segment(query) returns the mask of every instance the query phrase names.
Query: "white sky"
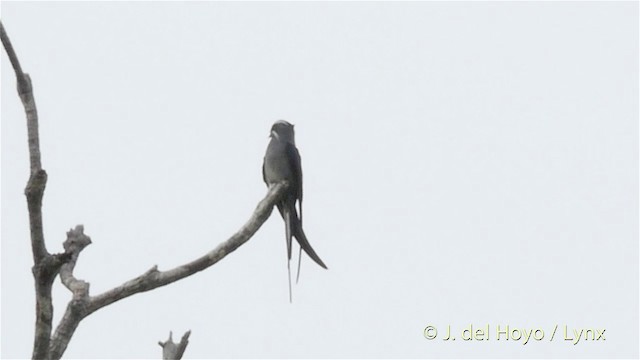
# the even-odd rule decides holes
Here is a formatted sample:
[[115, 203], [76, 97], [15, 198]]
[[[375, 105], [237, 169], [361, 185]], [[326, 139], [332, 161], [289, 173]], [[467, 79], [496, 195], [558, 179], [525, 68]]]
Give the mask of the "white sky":
[[[305, 177], [305, 230], [313, 246], [330, 268], [326, 272], [305, 257], [300, 284], [294, 287], [294, 304], [288, 303], [284, 222], [275, 213], [247, 244], [212, 268], [168, 287], [127, 298], [83, 320], [64, 357], [70, 358], [160, 358], [159, 340], [192, 329], [188, 358], [251, 357], [638, 357], [638, 3], [245, 3], [2, 3], [2, 20], [26, 71], [32, 76], [39, 113], [43, 166], [50, 175], [44, 201], [44, 225], [49, 251], [59, 252], [68, 229], [82, 223], [94, 242], [82, 253], [75, 274], [90, 283], [94, 295], [137, 276], [156, 263], [162, 271], [196, 258], [230, 236], [244, 223], [266, 191], [260, 172], [269, 129], [274, 120], [285, 119], [295, 124]], [[34, 320], [34, 298], [26, 203], [23, 193], [28, 174], [25, 119], [7, 56], [2, 54], [2, 326], [2, 358], [31, 357]], [[553, 326], [606, 329], [606, 341], [570, 343], [559, 333], [549, 342]], [[544, 341], [495, 341], [496, 325], [545, 330]], [[467, 325], [491, 326], [489, 341], [441, 341], [447, 325], [459, 333]], [[54, 291], [56, 324], [71, 295], [57, 280]], [[426, 325], [438, 326], [441, 336], [431, 342], [422, 335]]]

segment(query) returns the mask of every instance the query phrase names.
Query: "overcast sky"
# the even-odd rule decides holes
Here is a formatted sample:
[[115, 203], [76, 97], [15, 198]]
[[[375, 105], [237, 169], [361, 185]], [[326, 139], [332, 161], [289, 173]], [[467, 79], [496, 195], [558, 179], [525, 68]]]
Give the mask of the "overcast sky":
[[[250, 241], [215, 266], [175, 284], [125, 299], [92, 315], [80, 324], [65, 354], [65, 358], [160, 358], [159, 340], [192, 329], [187, 358], [254, 357], [638, 357], [638, 3], [413, 2], [409, 3], [24, 3], [2, 2], [2, 20], [26, 72], [32, 77], [39, 114], [43, 168], [50, 174], [43, 206], [48, 251], [61, 252], [66, 230], [81, 223], [94, 242], [82, 254], [74, 274], [90, 283], [94, 296], [138, 275], [157, 264], [162, 271], [195, 259], [225, 240], [243, 224], [266, 193], [260, 170], [271, 124], [282, 118], [296, 125], [297, 142], [303, 161], [305, 230], [312, 245], [330, 269], [325, 271], [304, 257], [300, 283], [293, 288], [293, 304], [289, 304], [283, 220], [275, 212]], [[26, 203], [23, 192], [29, 174], [25, 119], [8, 59], [2, 54], [2, 255], [2, 358], [31, 357], [34, 325], [34, 296]], [[496, 340], [496, 326], [544, 330], [544, 340]], [[456, 336], [466, 327], [489, 327], [488, 341], [442, 341], [449, 324]], [[606, 341], [582, 341], [576, 345], [563, 339], [565, 324], [571, 337], [573, 328], [605, 329]], [[57, 280], [53, 294], [56, 325], [71, 294]], [[438, 338], [428, 341], [422, 333], [429, 324], [438, 328]]]

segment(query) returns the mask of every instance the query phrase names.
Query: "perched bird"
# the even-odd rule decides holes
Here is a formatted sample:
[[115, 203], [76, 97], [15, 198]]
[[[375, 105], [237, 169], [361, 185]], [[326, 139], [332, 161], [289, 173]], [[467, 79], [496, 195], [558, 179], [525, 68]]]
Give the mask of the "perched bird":
[[[286, 180], [289, 184], [286, 193], [277, 205], [279, 211], [285, 223], [285, 235], [287, 247], [287, 256], [289, 276], [289, 293], [291, 302], [291, 283], [290, 262], [292, 254], [292, 237], [296, 238], [301, 248], [300, 253], [303, 249], [310, 258], [323, 268], [328, 268], [310, 245], [302, 228], [302, 204], [303, 194], [301, 161], [300, 156], [295, 144], [294, 126], [286, 121], [280, 120], [273, 124], [270, 135], [270, 141], [265, 154], [263, 165], [263, 179], [268, 186]], [[299, 216], [295, 206], [298, 202]], [[300, 269], [298, 266], [298, 276]]]

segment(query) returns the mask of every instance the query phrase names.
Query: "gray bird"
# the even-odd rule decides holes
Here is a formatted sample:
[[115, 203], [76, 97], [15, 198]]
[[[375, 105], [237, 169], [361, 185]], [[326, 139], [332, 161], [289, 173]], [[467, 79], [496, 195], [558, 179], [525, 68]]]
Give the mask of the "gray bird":
[[[301, 161], [300, 156], [295, 144], [294, 126], [286, 121], [280, 120], [273, 124], [270, 135], [270, 141], [265, 154], [263, 165], [263, 178], [267, 186], [286, 180], [290, 183], [286, 193], [277, 205], [279, 211], [285, 223], [285, 235], [287, 248], [290, 302], [291, 300], [291, 285], [290, 262], [292, 254], [292, 237], [296, 238], [300, 246], [300, 254], [303, 249], [310, 258], [323, 268], [328, 268], [310, 245], [302, 228], [302, 204], [303, 194]], [[299, 216], [295, 206], [298, 202]]]

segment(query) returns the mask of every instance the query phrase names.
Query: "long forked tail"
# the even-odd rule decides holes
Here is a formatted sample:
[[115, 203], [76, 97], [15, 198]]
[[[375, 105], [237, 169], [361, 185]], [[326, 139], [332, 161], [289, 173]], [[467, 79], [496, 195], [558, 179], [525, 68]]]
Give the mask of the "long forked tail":
[[310, 258], [320, 266], [326, 269], [328, 269], [324, 263], [316, 253], [309, 243], [297, 217], [291, 217], [291, 225], [293, 225], [293, 235], [296, 239], [300, 245], [301, 249], [305, 251]]

